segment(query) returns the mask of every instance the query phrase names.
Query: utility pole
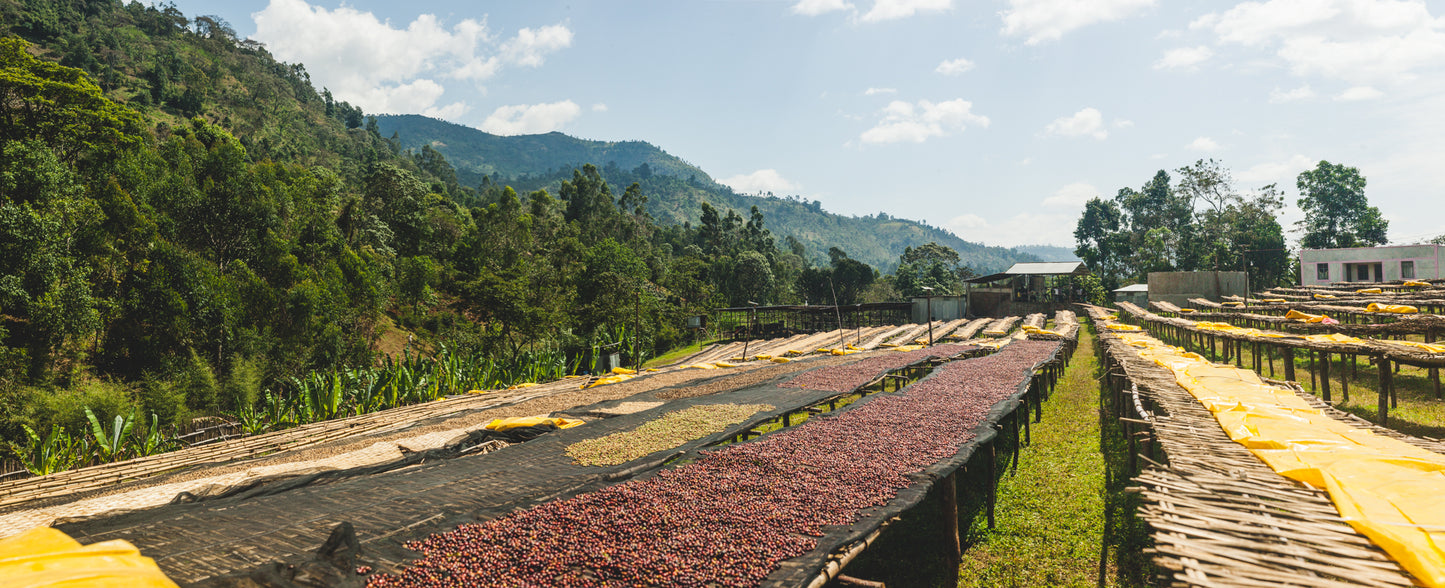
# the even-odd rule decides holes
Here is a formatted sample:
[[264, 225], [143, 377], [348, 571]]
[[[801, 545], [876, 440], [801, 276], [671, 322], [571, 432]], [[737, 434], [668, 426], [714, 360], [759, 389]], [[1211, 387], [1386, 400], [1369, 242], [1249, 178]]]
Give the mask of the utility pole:
[[745, 345], [742, 354], [742, 361], [747, 362], [747, 350], [752, 334], [752, 328], [753, 318], [755, 314], [758, 303], [751, 301], [746, 302], [752, 307], [747, 316], [747, 335], [745, 339]]
[[924, 286], [923, 291], [928, 293], [923, 295], [923, 298], [928, 304], [927, 316], [922, 319], [928, 321], [928, 346], [933, 348], [933, 287], [929, 286]]

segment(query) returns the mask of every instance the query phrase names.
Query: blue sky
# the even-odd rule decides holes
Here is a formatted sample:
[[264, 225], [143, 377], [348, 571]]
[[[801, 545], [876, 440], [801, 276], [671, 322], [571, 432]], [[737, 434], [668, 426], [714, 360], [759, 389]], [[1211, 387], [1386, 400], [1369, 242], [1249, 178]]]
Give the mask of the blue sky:
[[372, 113], [421, 113], [503, 134], [557, 131], [589, 139], [650, 141], [744, 192], [769, 191], [820, 200], [826, 209], [855, 216], [884, 212], [950, 229], [965, 239], [1000, 245], [1041, 244], [1072, 246], [1072, 229], [1085, 199], [1141, 185], [1160, 169], [1172, 170], [1202, 158], [1217, 158], [1232, 170], [1241, 193], [1275, 182], [1289, 195], [1282, 222], [1297, 221], [1295, 177], [1322, 159], [1357, 167], [1368, 180], [1366, 194], [1390, 221], [1392, 242], [1416, 242], [1445, 232], [1445, 2], [1385, 0], [1264, 0], [1252, 2], [1125, 0], [805, 0], [433, 2], [302, 0], [177, 0], [186, 15], [217, 15], [285, 61], [304, 63], [316, 84]]

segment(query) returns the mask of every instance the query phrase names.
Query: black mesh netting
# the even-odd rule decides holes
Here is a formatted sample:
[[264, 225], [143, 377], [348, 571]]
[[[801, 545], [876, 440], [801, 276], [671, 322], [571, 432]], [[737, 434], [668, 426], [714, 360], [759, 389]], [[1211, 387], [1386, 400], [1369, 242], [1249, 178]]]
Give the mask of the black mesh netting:
[[[486, 521], [553, 500], [602, 488], [658, 469], [668, 458], [732, 437], [778, 415], [837, 396], [833, 391], [777, 387], [781, 380], [710, 396], [679, 399], [647, 411], [594, 421], [586, 426], [559, 431], [486, 455], [470, 455], [469, 449], [490, 440], [491, 433], [480, 433], [437, 450], [411, 454], [395, 462], [364, 468], [309, 473], [251, 482], [235, 487], [214, 488], [184, 496], [168, 506], [89, 519], [60, 522], [56, 526], [85, 542], [124, 538], [137, 545], [175, 579], [186, 583], [217, 576], [208, 584], [241, 586], [274, 585], [290, 573], [292, 585], [329, 585], [306, 580], [316, 576], [317, 548], [344, 521], [352, 527], [366, 565], [388, 570], [418, 555], [403, 548], [403, 542], [467, 522]], [[767, 404], [777, 408], [723, 431], [631, 462], [607, 468], [578, 466], [564, 453], [568, 444], [632, 429], [667, 412], [700, 404]], [[921, 363], [946, 352], [957, 353], [960, 349], [913, 355], [910, 363]], [[268, 562], [286, 561], [280, 568]]]

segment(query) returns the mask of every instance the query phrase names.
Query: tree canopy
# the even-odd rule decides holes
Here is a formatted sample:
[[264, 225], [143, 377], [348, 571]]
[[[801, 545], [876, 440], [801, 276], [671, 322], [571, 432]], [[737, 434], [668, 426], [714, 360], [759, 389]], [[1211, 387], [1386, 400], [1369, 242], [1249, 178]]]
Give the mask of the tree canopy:
[[1306, 217], [1295, 224], [1302, 232], [1301, 247], [1313, 249], [1358, 247], [1387, 244], [1388, 221], [1382, 217], [1377, 207], [1370, 206], [1364, 192], [1366, 181], [1357, 168], [1321, 161], [1316, 168], [1299, 173], [1297, 184], [1300, 194], [1297, 204]]

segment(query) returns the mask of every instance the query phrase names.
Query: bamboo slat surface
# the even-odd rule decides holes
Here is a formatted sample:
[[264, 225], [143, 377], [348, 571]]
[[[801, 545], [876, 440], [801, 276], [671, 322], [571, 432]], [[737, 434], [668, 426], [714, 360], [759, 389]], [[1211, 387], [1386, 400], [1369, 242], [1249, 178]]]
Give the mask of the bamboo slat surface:
[[[1138, 355], [1137, 350], [1106, 330], [1100, 329], [1100, 350], [1108, 369], [1107, 386], [1118, 397], [1139, 397], [1115, 404], [1141, 408], [1128, 410], [1132, 422], [1145, 422], [1151, 440], [1162, 452], [1134, 478], [1144, 502], [1138, 514], [1153, 528], [1155, 562], [1162, 568], [1165, 582], [1172, 586], [1231, 587], [1284, 586], [1346, 588], [1369, 586], [1413, 586], [1413, 579], [1381, 551], [1341, 519], [1325, 492], [1281, 477], [1241, 445], [1228, 438], [1211, 413], [1174, 381], [1173, 374]], [[1351, 424], [1397, 438], [1408, 437], [1352, 418]], [[1439, 452], [1442, 448], [1436, 442], [1409, 437], [1410, 442]], [[1319, 407], [1321, 403], [1295, 387], [1294, 392]], [[1098, 319], [1107, 312], [1094, 306], [1089, 312]]]

